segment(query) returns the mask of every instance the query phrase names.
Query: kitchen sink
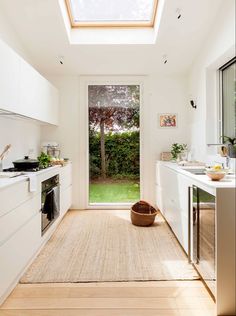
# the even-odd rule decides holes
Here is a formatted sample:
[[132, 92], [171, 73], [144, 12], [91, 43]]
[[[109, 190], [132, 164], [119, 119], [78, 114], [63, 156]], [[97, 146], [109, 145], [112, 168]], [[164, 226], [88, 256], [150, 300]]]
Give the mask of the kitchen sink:
[[196, 175], [205, 175], [206, 173], [205, 174], [205, 169], [195, 168], [197, 169], [191, 168], [182, 168], [182, 170], [189, 172]]

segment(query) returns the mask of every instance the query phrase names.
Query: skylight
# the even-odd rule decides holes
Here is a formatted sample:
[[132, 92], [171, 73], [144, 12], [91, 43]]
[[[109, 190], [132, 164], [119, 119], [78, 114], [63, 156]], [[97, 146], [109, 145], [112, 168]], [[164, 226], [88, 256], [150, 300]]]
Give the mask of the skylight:
[[65, 0], [70, 18], [72, 28], [73, 27], [119, 27], [153, 27], [155, 21], [155, 17], [157, 8], [157, 4], [158, 0]]

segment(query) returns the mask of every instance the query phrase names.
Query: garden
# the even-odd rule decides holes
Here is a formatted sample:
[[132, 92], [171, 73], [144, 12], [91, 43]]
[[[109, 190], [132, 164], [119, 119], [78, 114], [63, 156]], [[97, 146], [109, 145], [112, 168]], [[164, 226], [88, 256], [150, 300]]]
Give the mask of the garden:
[[139, 166], [140, 168], [139, 156], [139, 86], [90, 86], [89, 93], [89, 169], [90, 175], [89, 198], [89, 203], [132, 203], [138, 200], [140, 195], [139, 176]]

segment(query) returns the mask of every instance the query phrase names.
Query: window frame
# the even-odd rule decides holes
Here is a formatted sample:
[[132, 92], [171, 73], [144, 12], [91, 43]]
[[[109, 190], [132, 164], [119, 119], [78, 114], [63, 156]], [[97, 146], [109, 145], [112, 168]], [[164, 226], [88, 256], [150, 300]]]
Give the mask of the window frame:
[[223, 92], [223, 71], [225, 70], [236, 62], [236, 56], [235, 56], [222, 66], [219, 69], [219, 86], [220, 96], [219, 101], [220, 99], [219, 114], [219, 139], [221, 143], [223, 141], [224, 133], [224, 111]]
[[153, 5], [152, 18], [148, 21], [112, 21], [104, 22], [106, 21], [98, 22], [93, 21], [95, 22], [90, 21], [86, 22], [85, 21], [81, 22], [75, 22], [73, 16], [70, 0], [65, 0], [65, 2], [69, 19], [70, 20], [71, 28], [89, 28], [93, 27], [100, 28], [140, 28], [147, 27], [149, 28], [154, 27], [157, 14], [158, 2], [158, 0], [153, 0]]

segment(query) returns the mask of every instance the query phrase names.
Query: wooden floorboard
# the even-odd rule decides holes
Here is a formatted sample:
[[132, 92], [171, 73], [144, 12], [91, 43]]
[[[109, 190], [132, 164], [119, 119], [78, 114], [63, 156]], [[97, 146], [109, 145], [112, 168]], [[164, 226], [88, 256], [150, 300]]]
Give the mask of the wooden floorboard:
[[19, 284], [1, 307], [0, 310], [0, 316], [76, 316], [150, 316], [166, 315], [175, 316], [214, 316], [215, 309], [215, 305], [204, 286], [200, 281], [158, 281], [156, 282], [128, 282], [114, 283], [62, 284]]

